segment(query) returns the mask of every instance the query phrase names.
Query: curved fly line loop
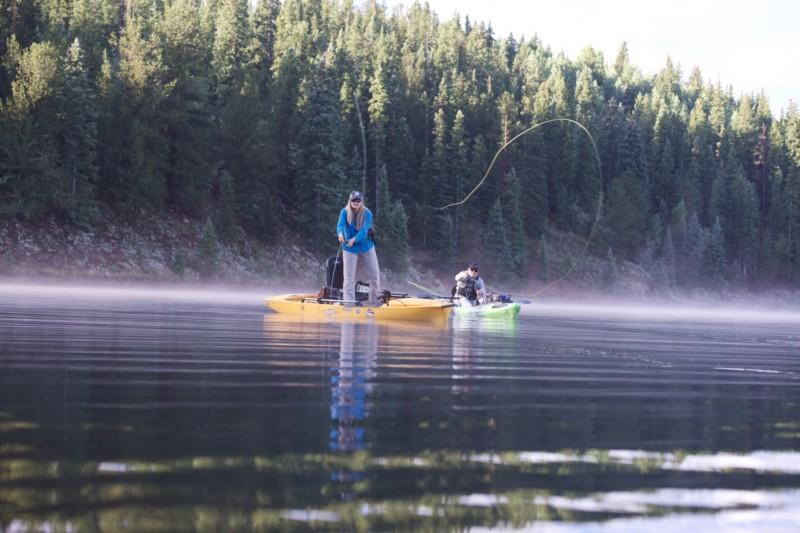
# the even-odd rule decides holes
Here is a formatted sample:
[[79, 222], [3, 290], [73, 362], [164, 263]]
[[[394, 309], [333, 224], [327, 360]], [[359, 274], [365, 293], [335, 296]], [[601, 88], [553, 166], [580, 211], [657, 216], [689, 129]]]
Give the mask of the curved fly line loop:
[[565, 118], [553, 118], [535, 124], [517, 134], [497, 150], [482, 178], [474, 188], [461, 200], [438, 208], [442, 210], [462, 205], [468, 201], [486, 181], [497, 160], [502, 152], [509, 146], [522, 137], [544, 125], [557, 122], [564, 122], [573, 124], [580, 128], [587, 136], [593, 148], [601, 184], [601, 189], [598, 198], [596, 211], [591, 231], [581, 252], [569, 268], [556, 280], [547, 284], [535, 292], [534, 296], [539, 294], [548, 288], [560, 282], [572, 272], [584, 257], [597, 229], [601, 214], [603, 198], [602, 183], [602, 169], [599, 151], [593, 137], [587, 128], [576, 120]]

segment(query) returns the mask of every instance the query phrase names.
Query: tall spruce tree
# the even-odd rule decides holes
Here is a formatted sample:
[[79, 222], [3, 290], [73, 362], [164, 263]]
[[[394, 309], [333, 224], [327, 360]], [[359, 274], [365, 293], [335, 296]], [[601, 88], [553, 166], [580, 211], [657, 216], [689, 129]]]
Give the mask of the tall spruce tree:
[[297, 183], [296, 194], [298, 209], [296, 216], [299, 230], [316, 246], [334, 242], [335, 226], [339, 211], [346, 201], [347, 181], [345, 151], [341, 143], [343, 128], [339, 111], [337, 90], [338, 84], [334, 77], [333, 65], [334, 53], [331, 49], [318, 62], [313, 77], [306, 86], [307, 93], [304, 99], [301, 127], [298, 138], [296, 159]]
[[703, 267], [705, 276], [708, 281], [715, 285], [723, 284], [726, 281], [728, 272], [728, 263], [726, 258], [725, 239], [721, 223], [718, 216], [706, 241], [707, 243], [703, 252]]
[[63, 188], [65, 213], [73, 223], [87, 225], [95, 209], [94, 189], [97, 176], [97, 128], [98, 112], [94, 91], [85, 68], [83, 52], [77, 38], [69, 48], [63, 66], [63, 77], [58, 93], [60, 122], [57, 132], [61, 168], [67, 182]]

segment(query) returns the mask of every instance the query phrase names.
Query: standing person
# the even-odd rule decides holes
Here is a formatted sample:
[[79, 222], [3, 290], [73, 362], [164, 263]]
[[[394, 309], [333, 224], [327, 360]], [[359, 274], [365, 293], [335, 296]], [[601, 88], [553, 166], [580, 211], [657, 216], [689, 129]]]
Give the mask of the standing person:
[[373, 215], [370, 210], [363, 205], [363, 199], [360, 191], [353, 191], [350, 195], [347, 205], [341, 210], [337, 225], [337, 234], [343, 250], [343, 283], [344, 301], [355, 302], [355, 276], [359, 261], [366, 267], [366, 275], [369, 286], [369, 303], [373, 306], [382, 305], [379, 296], [381, 294], [379, 266], [370, 229]]
[[455, 277], [456, 285], [454, 294], [466, 299], [472, 305], [480, 304], [479, 300], [485, 298], [485, 284], [478, 274], [478, 264], [473, 262], [469, 264], [468, 269], [460, 272]]

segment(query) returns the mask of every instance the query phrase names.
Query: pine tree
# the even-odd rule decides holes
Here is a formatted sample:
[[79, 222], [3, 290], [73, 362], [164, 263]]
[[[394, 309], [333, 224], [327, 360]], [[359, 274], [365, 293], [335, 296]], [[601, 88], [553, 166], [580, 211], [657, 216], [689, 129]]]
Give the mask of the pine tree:
[[72, 222], [82, 225], [87, 225], [94, 210], [94, 189], [97, 176], [96, 154], [98, 110], [96, 106], [95, 95], [83, 63], [83, 53], [77, 38], [69, 48], [64, 64], [63, 81], [58, 93], [60, 115], [61, 119], [57, 132], [62, 170], [68, 182], [64, 188], [65, 195], [63, 199], [66, 214]]
[[249, 41], [248, 4], [247, 0], [220, 0], [215, 21], [216, 30], [214, 37], [212, 53], [212, 64], [214, 91], [218, 106], [225, 106], [233, 96], [241, 91], [245, 78], [246, 55]]
[[538, 258], [538, 268], [537, 277], [542, 281], [546, 283], [549, 279], [549, 250], [544, 232], [539, 239], [538, 252], [537, 254]]
[[506, 225], [504, 214], [504, 208], [499, 197], [493, 205], [489, 212], [488, 223], [488, 228], [490, 237], [486, 239], [486, 249], [490, 256], [490, 262], [495, 268], [498, 275], [505, 275], [511, 273], [514, 264], [510, 246], [507, 236]]
[[166, 132], [166, 157], [164, 173], [166, 182], [168, 204], [182, 212], [199, 218], [210, 210], [212, 163], [215, 153], [214, 139], [219, 134], [213, 124], [214, 118], [210, 109], [210, 84], [206, 64], [211, 52], [209, 44], [204, 38], [201, 31], [202, 23], [195, 0], [177, 0], [165, 8], [164, 14], [158, 25], [158, 31], [162, 44], [165, 78], [172, 80], [173, 86], [166, 99], [161, 121]]
[[669, 288], [674, 288], [677, 282], [677, 276], [675, 250], [672, 237], [672, 232], [670, 227], [668, 227], [665, 233], [661, 248], [661, 257], [665, 270], [666, 278]]
[[685, 284], [692, 287], [702, 279], [703, 267], [703, 258], [706, 246], [705, 239], [705, 234], [699, 222], [697, 214], [693, 213], [690, 217], [687, 227], [686, 238], [682, 250], [682, 256], [683, 260], [679, 263], [678, 278]]
[[271, 72], [275, 56], [276, 22], [280, 8], [280, 0], [259, 0], [252, 14], [251, 21], [252, 33], [247, 55], [250, 59], [257, 88], [264, 97], [272, 77]]
[[166, 194], [165, 164], [167, 149], [160, 115], [169, 87], [165, 80], [165, 70], [158, 36], [154, 34], [147, 35], [135, 17], [129, 17], [118, 41], [118, 63], [111, 60], [107, 74], [110, 78], [105, 83], [99, 102], [100, 110], [99, 137], [106, 140], [98, 149], [100, 161], [98, 195], [108, 204], [129, 213], [144, 209], [157, 211], [163, 207]]
[[504, 191], [502, 198], [503, 211], [507, 229], [506, 234], [509, 250], [509, 271], [518, 276], [523, 276], [527, 267], [527, 240], [520, 202], [522, 196], [520, 182], [513, 167], [510, 172], [506, 175]]
[[[386, 146], [386, 136], [387, 130], [389, 97], [386, 88], [384, 77], [384, 72], [382, 67], [379, 63], [375, 71], [370, 88], [370, 92], [371, 96], [367, 107], [369, 119], [369, 134], [372, 147], [374, 154], [374, 167], [376, 174], [381, 167], [384, 164], [383, 159]], [[379, 179], [376, 175], [376, 194], [380, 192]], [[380, 198], [378, 198], [379, 204], [380, 206]]]
[[386, 258], [385, 264], [390, 267], [404, 272], [408, 267], [408, 217], [401, 201], [393, 199], [389, 186], [389, 181], [385, 164], [379, 171], [379, 183], [380, 189], [378, 197], [381, 204], [378, 216], [374, 223], [376, 237], [376, 241], [379, 241], [382, 259]]
[[51, 43], [35, 43], [20, 53], [15, 67], [16, 75], [11, 88], [12, 99], [6, 104], [0, 104], [0, 119], [4, 122], [2, 136], [2, 157], [0, 161], [0, 208], [3, 214], [10, 216], [21, 215], [31, 220], [39, 220], [55, 206], [59, 206], [65, 181], [58, 164], [58, 150], [49, 133], [57, 128], [58, 106], [57, 91], [59, 80], [59, 67], [58, 50]]
[[347, 186], [345, 151], [341, 143], [343, 127], [340, 116], [335, 82], [332, 69], [333, 61], [332, 50], [318, 62], [314, 77], [308, 85], [302, 116], [302, 125], [299, 133], [296, 158], [297, 178], [296, 198], [300, 209], [297, 214], [298, 228], [317, 245], [332, 241], [333, 231], [341, 206], [335, 199], [344, 197]]
[[645, 214], [646, 210], [643, 192], [636, 176], [631, 172], [625, 172], [622, 177], [612, 180], [608, 200], [608, 214], [605, 219], [609, 242], [619, 251], [623, 251], [628, 257], [632, 257], [644, 241], [646, 225]]
[[706, 278], [712, 283], [717, 285], [725, 282], [727, 275], [727, 265], [725, 245], [725, 239], [719, 217], [717, 216], [703, 252], [703, 267]]

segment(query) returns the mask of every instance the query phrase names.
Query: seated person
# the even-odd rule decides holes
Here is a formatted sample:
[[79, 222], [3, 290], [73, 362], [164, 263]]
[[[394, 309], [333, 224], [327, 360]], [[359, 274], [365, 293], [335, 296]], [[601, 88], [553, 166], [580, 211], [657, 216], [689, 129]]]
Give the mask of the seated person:
[[460, 272], [455, 276], [456, 286], [454, 291], [454, 295], [460, 296], [472, 305], [476, 305], [482, 302], [486, 294], [484, 282], [478, 275], [478, 263], [470, 263], [468, 269]]

